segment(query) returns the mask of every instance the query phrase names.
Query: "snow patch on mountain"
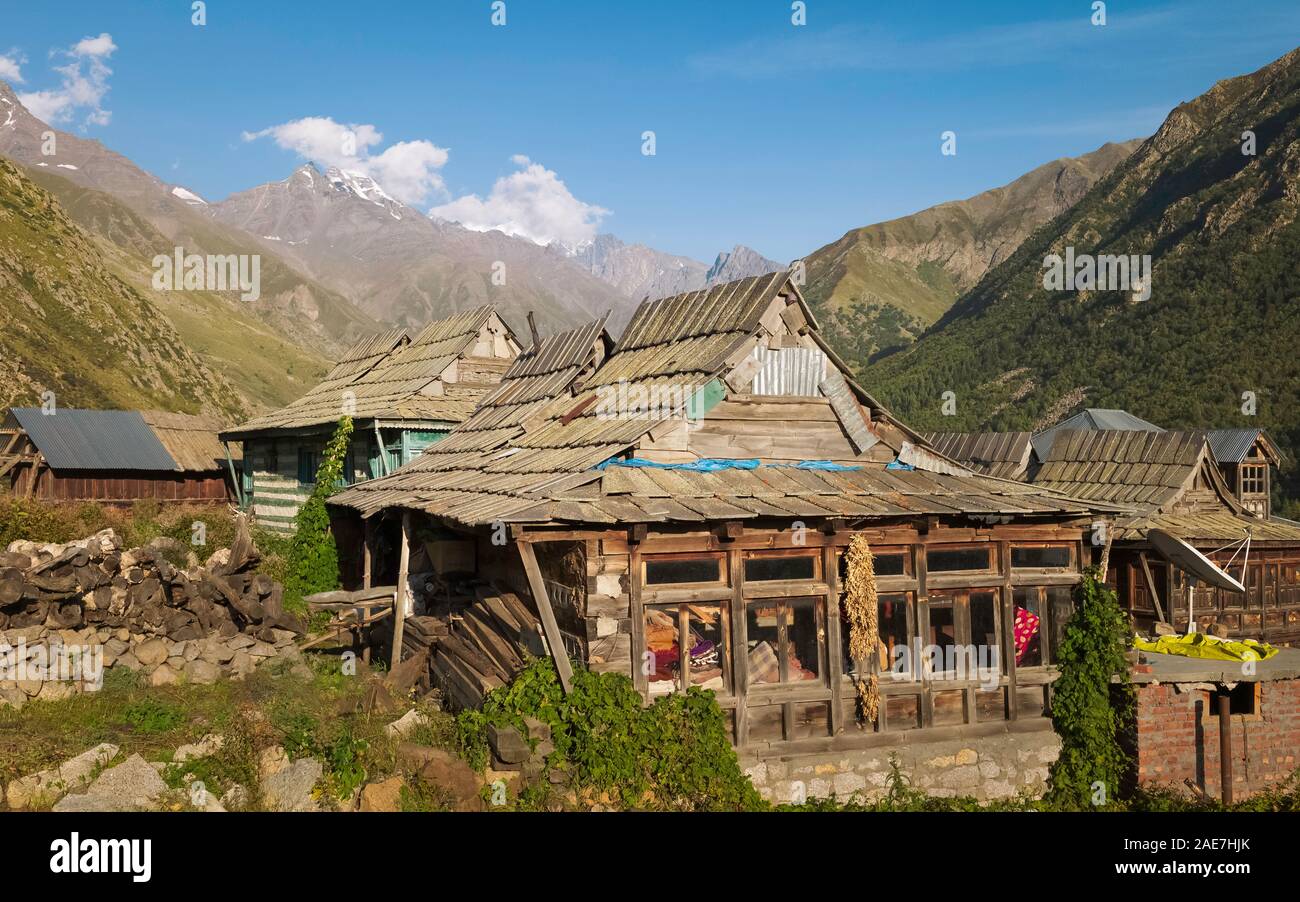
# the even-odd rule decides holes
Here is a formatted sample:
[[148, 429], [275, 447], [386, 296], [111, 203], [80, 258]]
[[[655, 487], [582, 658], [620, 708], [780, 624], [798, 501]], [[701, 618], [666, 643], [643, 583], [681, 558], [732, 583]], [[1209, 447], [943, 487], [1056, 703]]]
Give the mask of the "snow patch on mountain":
[[179, 186], [173, 186], [170, 193], [180, 199], [190, 204], [197, 205], [206, 205], [207, 203], [203, 198], [183, 187]]

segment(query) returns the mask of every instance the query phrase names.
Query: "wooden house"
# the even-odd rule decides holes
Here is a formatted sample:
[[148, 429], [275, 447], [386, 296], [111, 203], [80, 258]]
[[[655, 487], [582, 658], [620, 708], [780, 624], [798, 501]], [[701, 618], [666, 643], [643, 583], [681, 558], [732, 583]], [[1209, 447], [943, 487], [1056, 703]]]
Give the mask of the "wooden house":
[[291, 532], [298, 509], [311, 492], [323, 449], [343, 415], [351, 416], [355, 430], [345, 467], [345, 481], [350, 484], [392, 473], [467, 418], [486, 391], [495, 385], [520, 349], [515, 336], [492, 307], [482, 307], [432, 322], [412, 338], [404, 329], [394, 329], [362, 340], [340, 359], [319, 385], [293, 403], [221, 433], [223, 442], [242, 442], [247, 465], [241, 500], [262, 526]]
[[[1140, 629], [1148, 629], [1157, 621], [1170, 622], [1177, 630], [1187, 630], [1190, 608], [1201, 632], [1217, 623], [1231, 634], [1284, 645], [1300, 641], [1300, 525], [1275, 518], [1259, 518], [1244, 506], [1223, 476], [1205, 433], [1198, 432], [1098, 431], [1060, 431], [1034, 477], [1033, 484], [1080, 497], [1135, 508], [1134, 516], [1115, 518], [1108, 577]], [[1190, 585], [1183, 571], [1158, 556], [1147, 542], [1146, 532], [1156, 527], [1189, 542], [1247, 586], [1246, 594]], [[1249, 555], [1240, 543], [1250, 537]]]
[[234, 498], [240, 460], [228, 457], [218, 437], [219, 422], [207, 417], [152, 411], [10, 408], [0, 428], [0, 477], [15, 496], [53, 502], [92, 501], [127, 503], [137, 500], [223, 502]]
[[[748, 763], [803, 753], [833, 755], [918, 742], [1029, 735], [1053, 742], [1047, 711], [1054, 659], [1096, 511], [1117, 509], [1010, 480], [978, 475], [940, 455], [847, 376], [847, 369], [819, 335], [815, 319], [786, 273], [776, 273], [642, 304], [608, 357], [596, 325], [550, 338], [522, 357], [468, 421], [392, 476], [353, 486], [330, 502], [365, 519], [367, 584], [396, 570], [402, 587], [413, 537], [456, 536], [465, 548], [457, 563], [481, 584], [463, 603], [517, 595], [542, 622], [549, 647], [593, 670], [625, 672], [647, 697], [695, 686], [713, 689], [729, 718], [732, 738]], [[852, 661], [840, 603], [847, 545], [864, 536], [873, 551], [879, 596], [879, 654]], [[462, 640], [436, 652], [454, 657], [446, 691], [453, 703], [474, 704], [507, 674], [483, 672], [500, 646], [485, 638], [483, 661], [457, 647], [512, 618], [507, 612], [466, 615]], [[881, 672], [879, 714], [869, 721], [859, 717], [853, 678]], [[978, 648], [994, 655], [979, 673], [954, 662], [954, 653]], [[386, 558], [373, 552], [375, 536], [389, 529], [397, 536]]]
[[1256, 517], [1267, 519], [1271, 516], [1271, 469], [1281, 464], [1280, 452], [1262, 428], [1210, 430], [1207, 434], [1214, 456], [1226, 482], [1243, 508]]

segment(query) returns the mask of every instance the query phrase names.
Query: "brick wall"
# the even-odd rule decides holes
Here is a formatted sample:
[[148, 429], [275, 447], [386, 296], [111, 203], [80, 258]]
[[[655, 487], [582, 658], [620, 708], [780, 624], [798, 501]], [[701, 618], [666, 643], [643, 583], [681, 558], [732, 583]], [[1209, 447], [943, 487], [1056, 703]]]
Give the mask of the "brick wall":
[[[1185, 790], [1184, 780], [1190, 779], [1212, 797], [1220, 797], [1219, 719], [1213, 694], [1189, 684], [1147, 684], [1136, 687], [1137, 780], [1144, 784], [1170, 784]], [[1291, 774], [1300, 764], [1300, 679], [1260, 683], [1256, 715], [1234, 715], [1231, 719], [1234, 798], [1239, 799], [1272, 786]]]

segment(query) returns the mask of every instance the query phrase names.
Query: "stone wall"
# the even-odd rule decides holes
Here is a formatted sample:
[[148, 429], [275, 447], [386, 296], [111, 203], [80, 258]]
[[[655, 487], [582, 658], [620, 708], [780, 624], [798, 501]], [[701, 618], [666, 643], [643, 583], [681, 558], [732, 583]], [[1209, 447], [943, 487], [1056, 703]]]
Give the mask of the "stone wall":
[[[1140, 783], [1172, 785], [1182, 791], [1189, 779], [1211, 797], [1220, 798], [1219, 720], [1212, 695], [1203, 684], [1153, 683], [1136, 687], [1136, 740], [1137, 778]], [[1300, 766], [1300, 679], [1259, 682], [1256, 714], [1231, 716], [1234, 798], [1239, 799], [1281, 782]]]
[[1004, 734], [960, 740], [926, 742], [827, 754], [789, 756], [742, 764], [754, 785], [765, 798], [778, 804], [806, 799], [834, 797], [843, 802], [856, 794], [860, 800], [873, 800], [885, 794], [892, 755], [913, 786], [939, 797], [971, 796], [984, 801], [1015, 796], [1022, 791], [1039, 797], [1046, 789], [1049, 767], [1059, 754], [1060, 740], [1049, 728], [1037, 731]]

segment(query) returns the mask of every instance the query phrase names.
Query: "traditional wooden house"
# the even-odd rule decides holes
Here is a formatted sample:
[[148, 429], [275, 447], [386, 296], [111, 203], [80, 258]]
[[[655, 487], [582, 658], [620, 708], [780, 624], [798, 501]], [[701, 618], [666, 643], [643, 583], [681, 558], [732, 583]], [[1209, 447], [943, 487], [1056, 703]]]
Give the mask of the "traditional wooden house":
[[[1095, 512], [1117, 508], [971, 472], [937, 453], [846, 376], [791, 279], [779, 272], [641, 305], [607, 360], [593, 326], [544, 341], [535, 353], [521, 356], [501, 386], [466, 423], [398, 472], [336, 494], [331, 504], [364, 517], [370, 539], [400, 519], [398, 586], [414, 536], [454, 535], [467, 546], [457, 563], [482, 584], [463, 604], [517, 594], [544, 626], [548, 645], [594, 670], [625, 672], [646, 696], [698, 687], [713, 689], [730, 719], [732, 736], [760, 787], [780, 798], [791, 792], [789, 780], [759, 766], [797, 754], [822, 755], [840, 794], [886, 769], [889, 750], [924, 742], [991, 740], [980, 749], [982, 768], [966, 768], [951, 786], [979, 794], [1005, 794], [1040, 783], [1045, 773], [1015, 763], [1025, 744], [1055, 747], [1047, 714], [1054, 659]], [[483, 633], [521, 620], [500, 605], [465, 615], [463, 636], [436, 653], [452, 657], [448, 698], [470, 705], [501, 678], [481, 671], [510, 652]], [[846, 547], [861, 535], [873, 550], [879, 596], [877, 653], [855, 662], [841, 608]], [[879, 673], [880, 704], [875, 718], [859, 718], [853, 677]], [[368, 553], [366, 574], [391, 573], [394, 565]], [[913, 771], [921, 782], [950, 778], [925, 774], [934, 754]], [[458, 648], [479, 635], [485, 654]]]
[[223, 442], [242, 442], [247, 466], [242, 500], [262, 526], [291, 532], [296, 513], [313, 488], [321, 453], [342, 416], [351, 416], [355, 429], [345, 468], [345, 481], [350, 484], [394, 472], [469, 416], [482, 396], [495, 385], [520, 350], [513, 333], [492, 307], [482, 307], [431, 323], [413, 338], [404, 329], [396, 329], [363, 339], [338, 361], [324, 380], [306, 395], [287, 406], [220, 433]]
[[1030, 467], [1032, 456], [1031, 433], [1022, 431], [1001, 433], [971, 433], [933, 432], [924, 434], [925, 441], [938, 452], [977, 473], [1001, 478], [1021, 480], [1025, 479]]
[[[1115, 519], [1108, 577], [1140, 629], [1149, 629], [1157, 621], [1169, 622], [1178, 630], [1187, 630], [1190, 610], [1201, 632], [1217, 624], [1230, 634], [1285, 645], [1300, 641], [1300, 525], [1288, 521], [1257, 517], [1244, 507], [1222, 475], [1206, 435], [1198, 432], [1104, 431], [1058, 431], [1032, 483], [1076, 496], [1135, 508], [1135, 515]], [[1246, 594], [1193, 585], [1181, 569], [1160, 558], [1146, 539], [1148, 529], [1159, 528], [1193, 545], [1247, 586]]]
[[1268, 519], [1271, 515], [1271, 468], [1280, 466], [1281, 458], [1278, 449], [1262, 428], [1210, 430], [1207, 435], [1217, 463], [1226, 482], [1244, 509], [1257, 517]]
[[228, 456], [217, 436], [220, 424], [212, 418], [154, 411], [13, 408], [9, 410], [0, 429], [0, 476], [16, 496], [51, 501], [94, 501], [127, 503], [140, 499], [167, 501], [224, 501], [234, 498], [240, 460]]

